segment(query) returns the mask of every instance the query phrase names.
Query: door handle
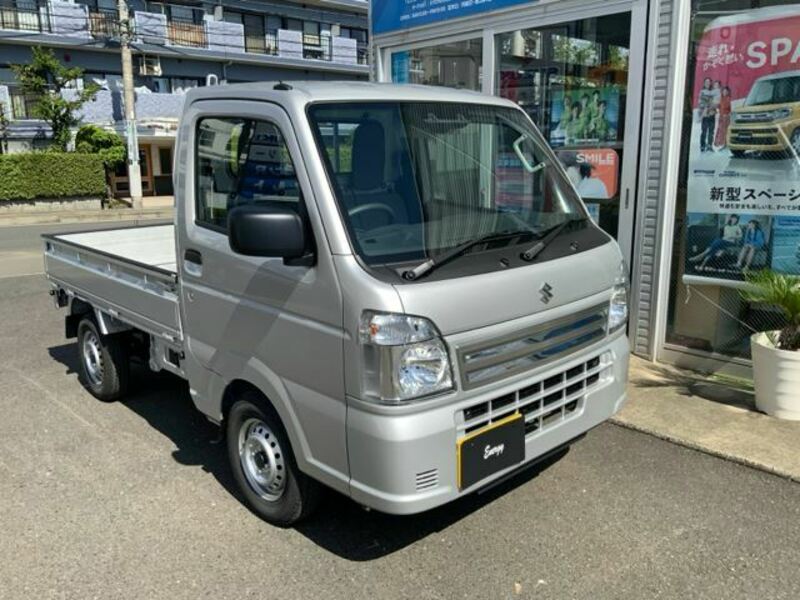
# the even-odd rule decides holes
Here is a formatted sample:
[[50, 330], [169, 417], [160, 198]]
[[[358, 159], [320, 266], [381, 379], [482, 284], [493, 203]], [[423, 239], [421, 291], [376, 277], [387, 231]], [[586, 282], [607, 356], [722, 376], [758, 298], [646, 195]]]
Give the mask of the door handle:
[[199, 278], [202, 274], [202, 254], [198, 251], [194, 249], [186, 249], [184, 253], [184, 269], [188, 274]]
[[184, 253], [184, 260], [198, 265], [202, 265], [202, 254], [198, 251], [194, 249], [186, 249]]

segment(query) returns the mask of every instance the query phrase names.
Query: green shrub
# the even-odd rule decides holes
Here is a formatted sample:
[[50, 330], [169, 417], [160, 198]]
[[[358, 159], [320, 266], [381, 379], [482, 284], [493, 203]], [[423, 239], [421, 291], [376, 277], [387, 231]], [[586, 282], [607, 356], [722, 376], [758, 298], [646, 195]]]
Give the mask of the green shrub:
[[88, 124], [80, 127], [75, 138], [75, 150], [80, 153], [99, 154], [108, 169], [112, 169], [126, 160], [126, 147], [125, 140], [115, 132], [108, 131], [94, 124]]
[[37, 198], [62, 198], [105, 195], [105, 175], [102, 156], [96, 154], [38, 152], [0, 155], [0, 201], [19, 200], [29, 200]]

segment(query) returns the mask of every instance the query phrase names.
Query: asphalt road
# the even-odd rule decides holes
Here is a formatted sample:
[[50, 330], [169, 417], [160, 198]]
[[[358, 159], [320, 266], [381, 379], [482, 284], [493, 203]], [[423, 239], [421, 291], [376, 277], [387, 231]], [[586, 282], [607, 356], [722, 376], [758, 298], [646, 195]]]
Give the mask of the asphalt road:
[[472, 497], [423, 515], [399, 518], [364, 511], [344, 497], [330, 493], [315, 518], [294, 529], [276, 530], [256, 518], [238, 500], [214, 428], [193, 409], [184, 384], [174, 378], [139, 372], [129, 400], [106, 405], [95, 400], [77, 383], [75, 345], [64, 340], [61, 313], [53, 308], [41, 275], [0, 279], [0, 598], [265, 598], [385, 599], [642, 598], [800, 598], [800, 485], [608, 424], [595, 429], [564, 456], [541, 469], [524, 474], [485, 495]]

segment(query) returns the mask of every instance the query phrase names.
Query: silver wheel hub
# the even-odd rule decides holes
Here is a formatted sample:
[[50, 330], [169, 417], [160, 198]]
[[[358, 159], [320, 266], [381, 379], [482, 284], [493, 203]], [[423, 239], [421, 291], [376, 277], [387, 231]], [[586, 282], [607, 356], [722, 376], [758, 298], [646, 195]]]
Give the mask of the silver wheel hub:
[[82, 356], [86, 374], [92, 384], [97, 385], [102, 385], [104, 370], [103, 366], [102, 353], [100, 342], [96, 334], [92, 331], [87, 331], [83, 338], [82, 345]]
[[277, 437], [267, 424], [259, 419], [253, 418], [245, 421], [240, 428], [238, 444], [241, 466], [246, 479], [252, 490], [267, 501], [276, 501], [281, 497], [285, 488], [286, 479], [285, 458]]

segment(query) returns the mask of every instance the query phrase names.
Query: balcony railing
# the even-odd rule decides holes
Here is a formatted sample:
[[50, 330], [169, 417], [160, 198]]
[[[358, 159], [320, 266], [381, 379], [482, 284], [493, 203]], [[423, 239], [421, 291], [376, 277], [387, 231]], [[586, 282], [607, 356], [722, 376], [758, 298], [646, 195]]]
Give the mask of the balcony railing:
[[89, 13], [89, 26], [90, 32], [94, 38], [102, 38], [119, 37], [120, 33], [118, 14], [116, 10], [104, 9]]
[[6, 29], [37, 32], [45, 32], [49, 31], [49, 26], [46, 16], [43, 18], [39, 10], [23, 9], [6, 6], [0, 6], [0, 29]]
[[[218, 28], [210, 29], [211, 23], [187, 20], [169, 19], [163, 14], [137, 11], [137, 35], [151, 43], [186, 47], [231, 53], [238, 52], [337, 63], [367, 65], [369, 60], [368, 44], [360, 42], [356, 45], [354, 57], [352, 48], [342, 50], [342, 45], [329, 35], [271, 30], [262, 33], [256, 29], [241, 31], [237, 34], [219, 33]], [[48, 8], [28, 9], [0, 5], [0, 29], [84, 37], [90, 36], [96, 40], [105, 40], [120, 37], [120, 27], [117, 11], [112, 9], [91, 10], [75, 16], [75, 12], [50, 15]], [[149, 17], [145, 26], [139, 23], [138, 15]], [[83, 8], [85, 5], [65, 5]]]
[[177, 20], [171, 20], [167, 22], [167, 31], [169, 43], [179, 46], [202, 48], [208, 47], [207, 38], [204, 24]]
[[278, 55], [278, 39], [277, 30], [269, 31], [262, 35], [257, 31], [249, 32], [245, 30], [244, 37], [244, 48], [247, 53], [251, 53], [269, 55]]
[[361, 65], [369, 65], [369, 49], [368, 44], [364, 43], [358, 43], [357, 46], [356, 53], [357, 63]]
[[331, 38], [328, 36], [323, 36], [316, 34], [303, 34], [303, 58], [330, 61], [332, 57], [331, 46]]

